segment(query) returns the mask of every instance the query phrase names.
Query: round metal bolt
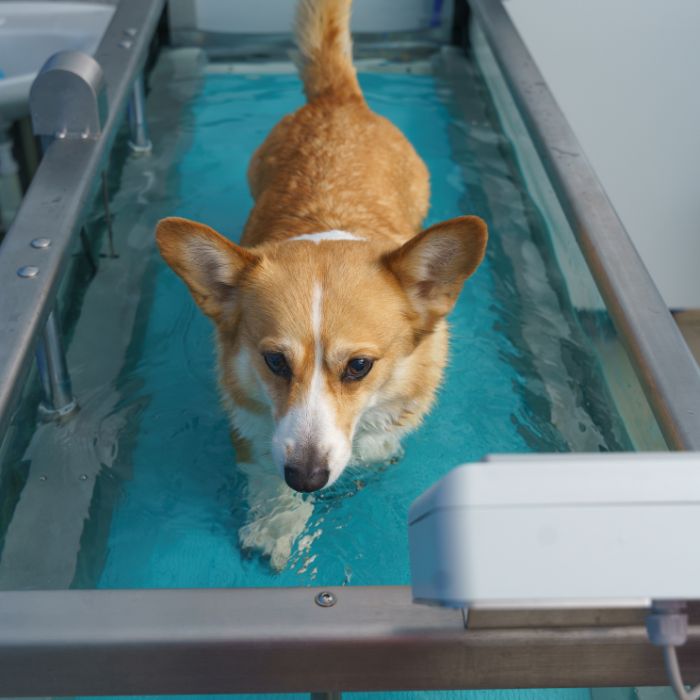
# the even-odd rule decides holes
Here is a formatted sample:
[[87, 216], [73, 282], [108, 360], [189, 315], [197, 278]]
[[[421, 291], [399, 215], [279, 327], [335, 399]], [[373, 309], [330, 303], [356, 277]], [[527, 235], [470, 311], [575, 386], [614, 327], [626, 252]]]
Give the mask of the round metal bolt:
[[65, 139], [67, 136], [67, 131], [66, 127], [56, 131], [55, 134], [55, 138], [61, 140]]
[[321, 607], [331, 607], [335, 605], [337, 601], [336, 596], [332, 592], [328, 591], [323, 591], [318, 593], [315, 597], [315, 603]]
[[39, 480], [43, 482], [47, 481], [47, 476], [44, 474], [43, 474], [39, 476]]
[[39, 268], [35, 266], [28, 265], [20, 267], [17, 271], [17, 275], [22, 278], [33, 278], [37, 276], [39, 272]]
[[128, 50], [128, 49], [132, 48], [133, 44], [134, 43], [130, 40], [128, 39], [124, 39], [119, 42], [119, 46], [124, 49]]
[[138, 33], [138, 28], [134, 27], [130, 27], [125, 29], [124, 29], [123, 33], [127, 36], [134, 38]]
[[87, 481], [88, 477], [86, 474], [82, 474], [79, 476], [79, 480], [83, 481]]
[[45, 249], [51, 246], [51, 239], [47, 238], [34, 238], [30, 244], [32, 248], [39, 249]]

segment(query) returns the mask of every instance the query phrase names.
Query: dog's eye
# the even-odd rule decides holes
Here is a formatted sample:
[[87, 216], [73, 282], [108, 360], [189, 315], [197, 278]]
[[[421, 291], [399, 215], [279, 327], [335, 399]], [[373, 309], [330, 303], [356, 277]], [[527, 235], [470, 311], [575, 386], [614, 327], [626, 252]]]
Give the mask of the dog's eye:
[[346, 381], [356, 381], [365, 377], [371, 369], [374, 361], [368, 358], [358, 357], [360, 358], [354, 358], [349, 361], [343, 374], [342, 379]]
[[284, 355], [284, 354], [276, 352], [268, 352], [263, 353], [263, 357], [268, 367], [274, 374], [288, 379], [291, 375], [291, 370]]

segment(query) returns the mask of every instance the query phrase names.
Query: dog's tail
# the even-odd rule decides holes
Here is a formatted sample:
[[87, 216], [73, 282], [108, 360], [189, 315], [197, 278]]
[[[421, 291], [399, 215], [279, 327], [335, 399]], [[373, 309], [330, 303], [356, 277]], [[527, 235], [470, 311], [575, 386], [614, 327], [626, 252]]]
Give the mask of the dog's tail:
[[350, 12], [352, 0], [300, 0], [297, 10], [296, 21], [296, 38], [300, 54], [299, 67], [308, 101], [312, 101], [322, 95], [335, 95], [339, 97], [362, 96], [352, 59], [352, 44], [350, 30]]

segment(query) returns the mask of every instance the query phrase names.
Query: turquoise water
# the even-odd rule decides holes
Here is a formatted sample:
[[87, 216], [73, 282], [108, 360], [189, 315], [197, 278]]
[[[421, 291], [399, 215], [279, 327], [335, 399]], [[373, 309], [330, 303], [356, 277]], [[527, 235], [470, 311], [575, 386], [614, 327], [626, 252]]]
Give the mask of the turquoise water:
[[[197, 310], [184, 285], [150, 247], [150, 273], [143, 291], [127, 364], [118, 382], [124, 402], [140, 408], [123, 432], [121, 460], [128, 463], [130, 477], [110, 483], [113, 512], [97, 586], [104, 588], [141, 587], [209, 587], [397, 584], [409, 583], [406, 516], [410, 502], [454, 466], [496, 452], [629, 450], [623, 423], [614, 411], [594, 356], [574, 317], [537, 218], [524, 193], [478, 79], [464, 89], [470, 102], [469, 119], [457, 114], [448, 85], [433, 74], [373, 73], [360, 76], [369, 104], [403, 130], [431, 169], [433, 192], [428, 224], [466, 212], [481, 215], [490, 225], [491, 241], [486, 262], [467, 284], [452, 317], [451, 359], [438, 403], [421, 428], [404, 440], [405, 454], [396, 464], [350, 469], [332, 489], [314, 497], [314, 513], [287, 566], [276, 574], [264, 559], [238, 548], [237, 533], [246, 515], [245, 478], [237, 472], [226, 419], [218, 403], [210, 323]], [[296, 75], [254, 74], [204, 74], [193, 99], [181, 115], [175, 157], [166, 177], [164, 193], [141, 201], [141, 215], [155, 220], [166, 214], [198, 219], [237, 240], [251, 205], [244, 172], [251, 154], [277, 120], [303, 103]], [[152, 119], [154, 142], [159, 143], [157, 104]]]

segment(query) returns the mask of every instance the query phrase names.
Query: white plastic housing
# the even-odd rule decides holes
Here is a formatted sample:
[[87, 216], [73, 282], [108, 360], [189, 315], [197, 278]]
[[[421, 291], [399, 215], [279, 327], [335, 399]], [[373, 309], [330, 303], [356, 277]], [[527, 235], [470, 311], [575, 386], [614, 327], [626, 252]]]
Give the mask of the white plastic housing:
[[413, 503], [408, 516], [413, 596], [416, 601], [455, 607], [488, 607], [509, 608], [623, 605], [645, 605], [650, 599], [700, 600], [700, 559], [697, 542], [700, 531], [700, 455], [696, 453], [630, 453], [622, 454], [521, 455], [491, 457], [485, 462], [465, 465], [455, 469]]

